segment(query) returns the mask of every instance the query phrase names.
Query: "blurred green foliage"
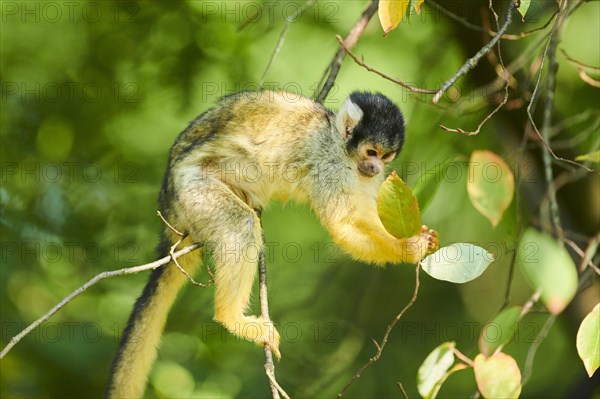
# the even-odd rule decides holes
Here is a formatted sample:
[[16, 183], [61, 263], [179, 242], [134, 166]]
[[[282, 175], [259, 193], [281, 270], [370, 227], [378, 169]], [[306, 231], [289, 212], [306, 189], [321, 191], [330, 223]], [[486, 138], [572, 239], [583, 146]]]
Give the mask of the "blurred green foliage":
[[[296, 11], [302, 2], [168, 1], [2, 1], [1, 6], [1, 206], [2, 248], [0, 273], [2, 344], [77, 287], [100, 272], [154, 261], [160, 221], [156, 216], [156, 201], [170, 145], [187, 123], [214, 103], [219, 96], [256, 87], [277, 41], [286, 16]], [[348, 93], [356, 89], [380, 91], [397, 101], [409, 120], [405, 151], [393, 165], [411, 186], [422, 172], [451, 157], [454, 166], [422, 218], [441, 233], [442, 244], [471, 241], [495, 251], [498, 259], [479, 279], [459, 287], [423, 276], [418, 300], [397, 326], [381, 359], [349, 390], [348, 397], [401, 397], [395, 382], [401, 381], [411, 397], [416, 395], [416, 371], [429, 352], [443, 341], [454, 340], [465, 355], [476, 356], [479, 330], [496, 315], [503, 302], [516, 229], [516, 209], [535, 212], [545, 188], [540, 176], [538, 146], [528, 148], [523, 191], [496, 229], [470, 205], [466, 191], [466, 161], [473, 149], [493, 149], [512, 164], [526, 122], [523, 107], [498, 113], [475, 138], [443, 132], [436, 125], [475, 127], [491, 107], [462, 113], [447, 100], [442, 108], [429, 105], [427, 97], [410, 93], [346, 60], [326, 105], [336, 110]], [[370, 337], [380, 339], [387, 325], [410, 298], [414, 284], [414, 268], [407, 266], [377, 268], [361, 265], [339, 252], [306, 206], [274, 204], [264, 212], [271, 314], [283, 336], [283, 360], [277, 364], [278, 380], [293, 397], [334, 397], [357, 369], [375, 352]], [[116, 278], [93, 287], [32, 333], [0, 362], [0, 397], [100, 397], [120, 333], [147, 275]], [[147, 397], [268, 397], [262, 349], [236, 340], [212, 321], [212, 290], [188, 286], [171, 312], [160, 352], [146, 393]], [[424, 13], [383, 38], [375, 17], [355, 49], [369, 64], [407, 81], [432, 87], [448, 78], [487, 38], [424, 8]], [[337, 46], [335, 35], [347, 33], [364, 7], [365, 1], [322, 1], [294, 21], [264, 85], [312, 96]], [[538, 351], [530, 382], [523, 388], [523, 397], [561, 397], [587, 378], [575, 350], [575, 334], [580, 321], [597, 296], [583, 293], [559, 319]], [[571, 139], [598, 116], [599, 92], [583, 83], [561, 54], [555, 112], [557, 121], [588, 111], [590, 117], [562, 132], [556, 139]], [[587, 3], [572, 15], [560, 44], [572, 57], [592, 65], [600, 65], [598, 3]], [[573, 183], [559, 198], [571, 230], [590, 235], [598, 226], [598, 180], [593, 176]], [[506, 349], [524, 368], [526, 355], [547, 315], [531, 314]], [[455, 373], [440, 390], [443, 397], [469, 396], [476, 390], [471, 369]], [[539, 35], [502, 44], [506, 64], [528, 51]], [[515, 21], [512, 31], [519, 32], [541, 26], [552, 14], [550, 1], [527, 21]], [[483, 65], [458, 86], [462, 95], [493, 77]], [[568, 158], [588, 152], [598, 134], [597, 128], [567, 148]], [[523, 303], [532, 293], [518, 272], [512, 285], [511, 302]], [[488, 2], [464, 2], [464, 11], [476, 16]], [[477, 105], [483, 94], [479, 93], [461, 105]], [[516, 74], [526, 81], [527, 67]]]

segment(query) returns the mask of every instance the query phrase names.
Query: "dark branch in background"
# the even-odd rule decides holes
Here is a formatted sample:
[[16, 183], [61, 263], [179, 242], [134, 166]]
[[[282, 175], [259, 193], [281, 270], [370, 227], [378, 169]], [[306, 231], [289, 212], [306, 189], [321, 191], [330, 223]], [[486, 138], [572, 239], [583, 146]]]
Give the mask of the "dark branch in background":
[[170, 261], [195, 250], [202, 246], [196, 243], [172, 254], [150, 263], [142, 265], [111, 271], [104, 272], [97, 275], [71, 293], [67, 296], [51, 309], [11, 339], [11, 340], [0, 353], [1, 360], [12, 348], [35, 328], [47, 320], [58, 311], [73, 299], [95, 284], [104, 279], [117, 276], [135, 274], [143, 271], [155, 269], [170, 262]]
[[435, 104], [440, 100], [442, 96], [456, 81], [470, 70], [475, 67], [481, 58], [489, 52], [492, 48], [500, 39], [512, 22], [512, 13], [515, 7], [515, 3], [511, 2], [506, 14], [506, 18], [497, 35], [495, 36], [472, 57], [466, 61], [463, 65], [451, 78], [447, 80], [437, 92], [431, 101]]
[[[259, 296], [261, 313], [261, 317], [267, 322], [271, 322], [269, 313], [267, 289], [266, 264], [265, 257], [265, 250], [263, 246], [260, 252], [258, 265], [259, 269]], [[290, 399], [286, 392], [281, 387], [276, 380], [275, 375], [275, 370], [272, 351], [268, 345], [264, 345], [265, 359], [265, 366], [264, 366], [266, 374], [269, 379], [273, 399], [280, 399], [280, 392], [284, 397], [286, 399]], [[263, 243], [265, 242], [264, 230], [261, 222], [261, 235]], [[258, 216], [261, 217], [261, 210], [256, 210]]]
[[588, 70], [595, 72], [600, 72], [600, 67], [593, 66], [583, 63], [572, 58], [568, 55], [564, 49], [560, 50], [568, 61], [576, 66], [579, 72], [579, 75], [582, 80], [588, 84], [594, 87], [600, 88], [600, 82], [590, 77], [585, 71]]
[[[469, 22], [464, 18], [460, 17], [433, 0], [428, 0], [423, 4], [429, 5], [441, 12], [451, 19], [470, 29], [489, 34], [490, 36], [495, 37], [499, 33], [486, 28]], [[546, 29], [559, 12], [556, 10], [546, 23], [541, 27], [528, 31], [522, 32], [518, 34], [501, 34], [501, 39], [510, 40], [519, 40], [530, 35], [537, 33]]]
[[377, 351], [374, 356], [370, 358], [368, 362], [359, 369], [338, 395], [338, 398], [342, 398], [345, 393], [356, 380], [358, 380], [363, 372], [380, 358], [388, 340], [390, 334], [395, 326], [404, 314], [415, 302], [417, 298], [420, 282], [419, 276], [420, 264], [418, 261], [415, 271], [415, 288], [412, 296], [410, 300], [400, 312], [396, 316], [392, 322], [388, 326], [380, 343], [372, 339]]
[[[561, 12], [557, 19], [550, 39], [548, 51], [548, 60], [549, 64], [548, 71], [546, 78], [546, 99], [543, 110], [542, 137], [550, 145], [550, 130], [552, 126], [552, 114], [556, 85], [556, 75], [558, 68], [558, 64], [556, 60], [556, 51], [560, 38], [559, 38], [563, 20], [563, 13]], [[561, 241], [563, 236], [558, 206], [556, 196], [556, 189], [554, 185], [551, 157], [547, 147], [542, 147], [543, 157], [544, 175], [548, 189], [547, 192], [550, 204], [550, 214], [549, 219], [559, 234]], [[544, 215], [540, 215], [541, 220], [545, 221]], [[562, 4], [559, 7], [566, 9]]]
[[[502, 58], [501, 45], [500, 41], [498, 41], [498, 46], [497, 50], [499, 63], [502, 69], [502, 73], [504, 81], [504, 95], [502, 100], [479, 124], [475, 131], [467, 131], [460, 128], [450, 128], [440, 124], [439, 127], [444, 130], [450, 132], [454, 132], [464, 134], [468, 136], [477, 135], [480, 131], [484, 124], [506, 104], [508, 100], [509, 94], [508, 90], [509, 86], [509, 81], [508, 72]], [[489, 8], [494, 16], [497, 27], [499, 25], [498, 16], [496, 12], [494, 11], [492, 3], [490, 1]], [[509, 9], [509, 15], [512, 10]]]
[[548, 152], [555, 160], [579, 167], [583, 168], [589, 172], [593, 172], [598, 173], [600, 170], [591, 168], [581, 163], [557, 156], [542, 135], [535, 122], [533, 116], [533, 110], [535, 107], [538, 96], [541, 78], [543, 71], [546, 58], [555, 32], [560, 21], [564, 14], [565, 17], [582, 4], [581, 1], [574, 4], [570, 11], [568, 10], [569, 2], [565, 9], [559, 11], [559, 14], [551, 30], [545, 47], [542, 56], [538, 74], [530, 102], [527, 108], [527, 113], [529, 121], [535, 133], [543, 145], [544, 150]]
[[431, 90], [423, 89], [416, 87], [404, 82], [398, 80], [390, 76], [371, 67], [364, 62], [364, 56], [362, 59], [358, 59], [356, 55], [352, 53], [350, 49], [346, 47], [342, 38], [340, 35], [336, 35], [336, 38], [340, 44], [343, 50], [354, 60], [356, 64], [363, 67], [369, 71], [374, 73], [413, 92], [417, 93], [434, 94], [437, 92], [435, 90]]
[[[316, 98], [317, 102], [322, 104], [333, 86], [339, 72], [346, 50], [341, 46], [340, 46], [329, 65], [322, 78], [320, 84], [327, 77], [323, 86], [320, 92]], [[369, 4], [344, 40], [344, 46], [346, 49], [350, 49], [354, 47], [370, 20], [378, 9], [378, 0], [371, 0], [370, 4]]]
[[308, 0], [302, 7], [298, 9], [294, 15], [287, 17], [282, 30], [279, 37], [278, 42], [275, 48], [272, 53], [268, 63], [263, 73], [259, 82], [259, 87], [262, 88], [266, 77], [271, 68], [272, 65], [275, 58], [280, 51], [282, 47], [288, 32], [290, 24], [303, 14], [305, 10], [312, 6], [317, 0]]

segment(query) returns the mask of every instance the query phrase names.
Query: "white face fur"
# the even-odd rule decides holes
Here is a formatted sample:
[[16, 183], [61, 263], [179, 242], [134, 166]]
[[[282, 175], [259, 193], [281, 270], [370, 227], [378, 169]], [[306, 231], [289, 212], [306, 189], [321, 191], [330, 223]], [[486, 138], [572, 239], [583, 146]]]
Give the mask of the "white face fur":
[[338, 131], [346, 141], [350, 136], [352, 129], [358, 124], [361, 119], [363, 115], [363, 111], [354, 103], [348, 98], [344, 103], [337, 113], [336, 122], [336, 126]]

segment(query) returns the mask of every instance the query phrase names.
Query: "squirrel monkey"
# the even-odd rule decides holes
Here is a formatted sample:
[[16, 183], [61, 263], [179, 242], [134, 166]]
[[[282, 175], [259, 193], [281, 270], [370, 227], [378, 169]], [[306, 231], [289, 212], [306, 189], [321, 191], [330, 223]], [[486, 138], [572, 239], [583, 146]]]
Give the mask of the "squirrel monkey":
[[[245, 315], [257, 269], [258, 256], [248, 256], [249, 251], [259, 252], [262, 248], [261, 225], [257, 213], [272, 200], [307, 201], [337, 244], [356, 259], [375, 264], [406, 262], [415, 263], [438, 244], [436, 233], [424, 227], [421, 235], [399, 240], [386, 231], [377, 213], [376, 198], [384, 176], [384, 166], [398, 156], [404, 140], [404, 119], [398, 107], [384, 95], [361, 92], [353, 92], [336, 114], [309, 99], [285, 92], [259, 91], [239, 93], [222, 98], [217, 106], [200, 115], [179, 136], [172, 147], [159, 199], [162, 214], [174, 227], [187, 234], [182, 247], [196, 242], [203, 245], [202, 249], [209, 252], [214, 263], [216, 288], [214, 318], [233, 334], [259, 344], [268, 345], [279, 358], [279, 335], [273, 324], [260, 317]], [[106, 396], [112, 398], [143, 396], [146, 379], [154, 359], [168, 312], [187, 277], [171, 263], [153, 271], [131, 314], [112, 368]], [[177, 259], [181, 266], [191, 275], [200, 267], [200, 250]], [[181, 238], [165, 227], [159, 249], [161, 256], [167, 256], [170, 247]]]

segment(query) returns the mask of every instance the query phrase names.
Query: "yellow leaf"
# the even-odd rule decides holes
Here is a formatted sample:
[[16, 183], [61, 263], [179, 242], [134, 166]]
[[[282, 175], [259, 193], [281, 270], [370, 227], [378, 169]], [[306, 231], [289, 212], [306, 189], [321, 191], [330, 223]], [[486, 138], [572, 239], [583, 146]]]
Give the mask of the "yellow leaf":
[[587, 161], [595, 163], [600, 163], [600, 150], [597, 151], [582, 155], [576, 157], [575, 160], [580, 161]]
[[475, 208], [481, 213], [496, 227], [505, 211], [512, 201], [514, 193], [514, 177], [510, 169], [501, 157], [490, 151], [474, 151], [471, 156], [469, 164], [467, 187], [468, 194], [471, 201]]
[[414, 8], [418, 16], [419, 14], [420, 16], [422, 4], [424, 3], [424, 0], [417, 0], [414, 5]]
[[379, 4], [378, 13], [381, 25], [384, 31], [384, 34], [387, 35], [391, 30], [395, 29], [402, 20], [406, 12], [409, 5], [409, 0], [380, 0]]
[[521, 374], [518, 366], [514, 358], [504, 353], [500, 352], [488, 358], [481, 354], [477, 355], [474, 360], [474, 370], [477, 386], [483, 397], [487, 399], [506, 398], [518, 398], [521, 391]]

